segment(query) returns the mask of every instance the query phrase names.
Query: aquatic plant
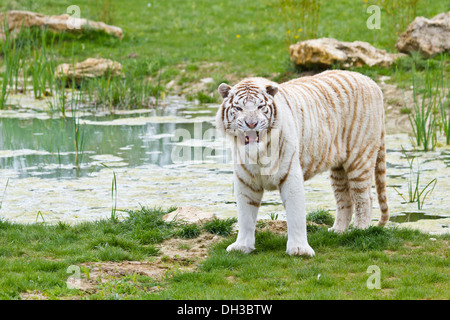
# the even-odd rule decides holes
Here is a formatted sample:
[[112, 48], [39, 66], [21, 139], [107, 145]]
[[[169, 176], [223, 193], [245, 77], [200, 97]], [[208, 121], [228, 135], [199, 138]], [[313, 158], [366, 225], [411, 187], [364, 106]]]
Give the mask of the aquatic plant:
[[405, 202], [412, 203], [417, 202], [417, 206], [418, 210], [422, 210], [424, 204], [427, 196], [434, 191], [437, 182], [437, 178], [435, 178], [430, 181], [421, 189], [420, 186], [420, 164], [417, 160], [417, 168], [418, 169], [414, 170], [414, 164], [415, 156], [409, 156], [406, 151], [402, 145], [402, 151], [404, 156], [408, 163], [409, 168], [408, 185], [408, 193], [406, 197], [394, 187], [393, 187], [396, 192], [402, 197]]
[[440, 78], [439, 76], [440, 84], [438, 93], [438, 102], [440, 114], [440, 126], [443, 132], [445, 137], [445, 141], [447, 145], [450, 145], [450, 111], [449, 109], [450, 105], [449, 101], [448, 82], [448, 78], [444, 73], [444, 67], [446, 60], [446, 56], [441, 53], [441, 61]]
[[55, 38], [55, 33], [52, 38], [46, 30], [40, 30], [36, 28], [21, 28], [19, 33], [13, 36], [8, 32], [8, 28], [6, 20], [2, 23], [5, 31], [5, 38], [2, 42], [1, 45], [5, 70], [2, 77], [2, 85], [0, 97], [0, 108], [4, 108], [6, 99], [10, 91], [26, 93], [29, 76], [31, 79], [31, 83], [35, 98], [39, 99], [45, 96], [52, 94], [54, 78], [54, 68], [55, 60], [50, 58], [53, 53], [53, 46]]
[[6, 71], [4, 72], [3, 72], [1, 80], [2, 80], [1, 86], [0, 89], [0, 110], [5, 108], [6, 101], [9, 94], [8, 86], [7, 81], [8, 76]]
[[[417, 81], [415, 74], [415, 66], [413, 63], [412, 70], [413, 93], [414, 103], [413, 112], [408, 115], [417, 147], [422, 147], [424, 151], [434, 150], [437, 140], [437, 120], [436, 113], [438, 101], [438, 97], [440, 82], [440, 78], [435, 77], [429, 69], [429, 63], [427, 62], [425, 71], [424, 88], [418, 88]], [[420, 92], [423, 94], [419, 103], [419, 94]]]
[[[33, 88], [33, 92], [36, 99], [39, 99], [52, 94], [54, 87], [54, 81], [55, 59], [49, 57], [54, 54], [53, 46], [55, 38], [55, 34], [51, 35], [45, 31], [35, 31], [35, 34], [28, 32], [25, 28], [25, 39], [30, 39], [27, 48], [27, 55], [22, 58], [23, 63], [22, 68], [24, 76], [24, 81], [26, 81], [27, 74], [30, 74], [32, 79], [31, 83]], [[25, 82], [24, 82], [24, 93], [26, 90]], [[49, 38], [51, 38], [49, 44], [47, 43]], [[30, 61], [27, 61], [26, 57], [29, 57]]]
[[77, 92], [72, 89], [72, 96], [70, 100], [70, 107], [72, 114], [71, 118], [73, 129], [73, 137], [75, 157], [74, 162], [75, 160], [75, 166], [78, 171], [81, 165], [82, 160], [84, 153], [85, 138], [84, 134], [83, 127], [80, 122], [80, 118], [77, 113], [78, 110], [81, 105], [82, 101], [82, 97], [83, 93], [82, 88]]
[[5, 198], [6, 192], [9, 182], [9, 177], [6, 182], [6, 183], [3, 193], [2, 198], [0, 202], [0, 210], [1, 210], [3, 202]]
[[279, 215], [277, 215], [279, 214], [275, 212], [271, 212], [270, 215], [270, 220], [278, 220]]
[[36, 219], [35, 223], [38, 223], [38, 218], [40, 217], [42, 219], [42, 223], [44, 224], [46, 223], [43, 215], [41, 211], [39, 210], [38, 210], [36, 215]]
[[14, 58], [16, 55], [12, 54], [15, 49], [14, 42], [10, 38], [10, 34], [7, 27], [6, 20], [5, 20], [2, 27], [5, 32], [5, 38], [1, 44], [1, 52], [3, 56], [3, 62], [5, 66], [4, 70], [1, 77], [2, 83], [0, 91], [0, 109], [4, 109], [9, 92], [9, 79], [12, 78]]
[[[62, 39], [65, 35], [59, 35], [47, 31], [34, 28], [21, 28], [20, 32], [13, 37], [6, 31], [5, 38], [1, 43], [1, 52], [5, 68], [0, 78], [1, 83], [0, 92], [0, 110], [5, 107], [6, 100], [11, 91], [27, 93], [27, 84], [31, 84], [34, 96], [37, 100], [47, 96], [53, 97], [48, 102], [52, 110], [60, 110], [64, 117], [67, 105], [66, 92], [68, 82], [74, 87], [83, 85], [85, 89], [82, 94], [88, 99], [91, 106], [97, 107], [134, 109], [144, 107], [150, 107], [154, 105], [154, 97], [158, 100], [163, 94], [160, 73], [161, 65], [161, 59], [151, 62], [136, 62], [128, 64], [124, 77], [114, 77], [108, 74], [98, 78], [85, 80], [82, 84], [75, 83], [74, 79], [62, 79], [56, 81], [54, 72], [56, 68], [56, 43], [64, 45]], [[76, 57], [75, 43], [72, 41], [72, 49], [67, 54], [75, 67]], [[149, 73], [154, 75], [155, 71], [160, 75], [158, 77], [150, 77]], [[4, 22], [3, 30], [9, 30], [5, 22]]]
[[113, 169], [113, 175], [111, 191], [111, 198], [113, 203], [111, 211], [111, 215], [110, 219], [113, 221], [117, 221], [117, 214], [116, 216], [117, 208], [117, 177], [115, 172]]

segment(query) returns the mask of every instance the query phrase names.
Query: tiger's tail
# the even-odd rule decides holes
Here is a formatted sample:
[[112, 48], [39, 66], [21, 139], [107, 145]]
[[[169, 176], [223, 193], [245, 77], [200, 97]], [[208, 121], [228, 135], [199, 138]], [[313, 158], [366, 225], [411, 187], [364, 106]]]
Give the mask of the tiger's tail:
[[375, 180], [376, 188], [381, 215], [380, 219], [378, 222], [378, 226], [384, 226], [388, 222], [389, 218], [389, 210], [387, 202], [386, 189], [386, 161], [385, 157], [386, 155], [385, 138], [385, 134], [384, 129], [381, 136], [381, 143], [380, 148], [377, 155], [375, 169]]

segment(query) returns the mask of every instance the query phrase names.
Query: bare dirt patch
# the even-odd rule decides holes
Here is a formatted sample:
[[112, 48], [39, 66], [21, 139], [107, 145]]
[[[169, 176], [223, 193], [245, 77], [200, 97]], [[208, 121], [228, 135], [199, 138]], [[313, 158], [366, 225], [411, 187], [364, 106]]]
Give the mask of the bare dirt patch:
[[177, 271], [191, 271], [197, 268], [198, 263], [207, 257], [207, 253], [210, 246], [222, 238], [216, 235], [204, 232], [198, 237], [194, 239], [190, 239], [172, 238], [164, 241], [159, 247], [160, 251], [160, 255], [148, 261], [94, 262], [86, 262], [79, 265], [89, 271], [83, 272], [82, 277], [78, 283], [79, 289], [86, 292], [94, 293], [98, 285], [115, 279], [134, 274], [150, 277], [157, 281], [161, 280]]
[[[260, 220], [260, 225], [259, 223], [258, 230], [261, 231], [269, 231], [276, 234], [286, 234], [287, 236], [287, 222], [284, 220]], [[322, 227], [330, 227], [325, 225], [315, 223], [310, 221], [307, 221], [307, 225], [311, 226]]]
[[378, 83], [383, 93], [384, 97], [385, 119], [385, 125], [387, 134], [408, 133], [412, 133], [411, 126], [407, 112], [414, 108], [414, 99], [412, 90], [398, 88], [395, 84], [388, 84], [384, 82], [387, 78], [380, 77]]

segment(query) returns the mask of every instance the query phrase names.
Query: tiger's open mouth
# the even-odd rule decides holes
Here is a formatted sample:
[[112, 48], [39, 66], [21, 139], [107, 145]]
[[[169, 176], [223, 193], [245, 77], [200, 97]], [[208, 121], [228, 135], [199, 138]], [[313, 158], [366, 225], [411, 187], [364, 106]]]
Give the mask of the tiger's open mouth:
[[245, 145], [248, 145], [250, 143], [259, 143], [259, 131], [253, 130], [249, 131], [244, 131], [244, 141]]

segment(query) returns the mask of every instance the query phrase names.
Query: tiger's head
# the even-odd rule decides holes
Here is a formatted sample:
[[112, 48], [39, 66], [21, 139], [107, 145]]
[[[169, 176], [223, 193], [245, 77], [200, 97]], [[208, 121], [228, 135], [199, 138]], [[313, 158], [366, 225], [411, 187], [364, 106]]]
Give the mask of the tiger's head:
[[217, 113], [216, 120], [216, 125], [217, 129], [229, 135], [237, 137], [244, 145], [255, 144], [260, 143], [263, 139], [263, 133], [267, 134], [274, 126], [276, 122], [277, 110], [274, 102], [274, 98], [278, 90], [277, 84], [262, 78], [249, 78], [241, 81], [233, 87], [223, 83], [217, 88], [223, 99], [223, 102]]

